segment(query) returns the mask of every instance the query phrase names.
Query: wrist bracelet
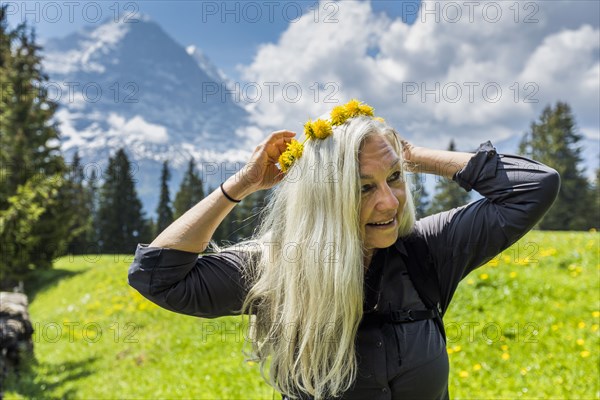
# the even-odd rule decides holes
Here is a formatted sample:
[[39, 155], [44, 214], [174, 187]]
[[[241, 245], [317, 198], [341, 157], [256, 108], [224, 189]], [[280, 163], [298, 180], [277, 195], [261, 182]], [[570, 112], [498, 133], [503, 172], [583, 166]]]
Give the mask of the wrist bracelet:
[[229, 196], [225, 191], [223, 187], [223, 183], [221, 183], [220, 186], [222, 192], [227, 199], [231, 201], [236, 203], [240, 203], [241, 201], [242, 200], [237, 200]]

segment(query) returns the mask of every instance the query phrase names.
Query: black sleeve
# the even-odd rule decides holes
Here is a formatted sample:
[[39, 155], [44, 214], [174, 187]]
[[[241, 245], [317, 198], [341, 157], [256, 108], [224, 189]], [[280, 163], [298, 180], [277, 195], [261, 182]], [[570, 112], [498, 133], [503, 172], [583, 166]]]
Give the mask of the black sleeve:
[[156, 304], [168, 310], [183, 314], [209, 318], [239, 314], [243, 300], [246, 294], [246, 286], [242, 278], [241, 269], [246, 259], [240, 251], [224, 251], [220, 253], [206, 255], [199, 257], [197, 253], [193, 253], [172, 249], [151, 247], [141, 244], [136, 249], [135, 258], [128, 270], [128, 283], [145, 297]]
[[549, 209], [557, 196], [560, 185], [560, 177], [556, 171], [538, 162], [514, 155], [499, 155], [489, 141], [481, 146], [465, 167], [454, 175], [453, 180], [467, 191], [474, 189], [484, 197], [465, 206], [430, 216], [418, 221], [416, 225], [416, 233], [425, 239], [433, 259], [441, 287], [444, 305], [448, 305], [459, 282], [472, 271], [485, 263], [521, 238], [540, 220]]

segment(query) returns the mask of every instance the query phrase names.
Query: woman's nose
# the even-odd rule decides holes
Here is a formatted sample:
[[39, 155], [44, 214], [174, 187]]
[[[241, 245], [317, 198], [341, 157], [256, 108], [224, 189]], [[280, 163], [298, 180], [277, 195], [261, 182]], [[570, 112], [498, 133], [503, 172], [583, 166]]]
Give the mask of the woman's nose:
[[392, 190], [388, 185], [384, 185], [384, 186], [380, 192], [380, 196], [378, 200], [377, 205], [378, 211], [397, 210], [400, 204], [398, 199]]

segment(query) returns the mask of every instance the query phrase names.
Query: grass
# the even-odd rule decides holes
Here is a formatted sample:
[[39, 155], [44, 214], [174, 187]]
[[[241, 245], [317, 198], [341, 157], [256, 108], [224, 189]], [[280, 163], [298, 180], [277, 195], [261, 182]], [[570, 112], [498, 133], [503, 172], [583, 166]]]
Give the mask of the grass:
[[[28, 282], [31, 316], [36, 331], [34, 335], [35, 359], [17, 382], [13, 375], [6, 382], [6, 399], [37, 398], [136, 398], [279, 399], [279, 395], [262, 381], [257, 366], [246, 363], [241, 352], [244, 326], [240, 317], [228, 317], [210, 320], [179, 315], [159, 308], [146, 300], [127, 285], [127, 270], [133, 256], [69, 256], [57, 260], [54, 270], [41, 272], [34, 282]], [[599, 233], [531, 232], [518, 243], [467, 277], [461, 284], [445, 319], [450, 357], [450, 394], [453, 399], [509, 399], [519, 398], [592, 399], [600, 397], [599, 374], [600, 336]]]

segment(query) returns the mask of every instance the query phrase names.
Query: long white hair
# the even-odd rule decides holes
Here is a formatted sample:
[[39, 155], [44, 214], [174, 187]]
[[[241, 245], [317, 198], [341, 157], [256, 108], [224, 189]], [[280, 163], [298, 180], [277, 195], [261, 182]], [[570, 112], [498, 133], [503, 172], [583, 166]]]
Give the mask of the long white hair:
[[[251, 285], [240, 312], [251, 315], [248, 334], [252, 358], [259, 361], [263, 378], [280, 392], [292, 397], [299, 391], [311, 394], [317, 399], [339, 395], [350, 388], [357, 375], [357, 362], [355, 352], [355, 339], [363, 311], [364, 256], [365, 252], [359, 219], [361, 203], [358, 155], [364, 140], [371, 135], [383, 135], [402, 158], [402, 150], [398, 133], [386, 124], [368, 117], [356, 117], [334, 128], [333, 134], [324, 140], [310, 140], [306, 142], [302, 157], [290, 168], [285, 177], [273, 190], [261, 216], [261, 221], [251, 239], [233, 246], [238, 250], [246, 249], [252, 260], [243, 270], [246, 280]], [[409, 235], [415, 221], [414, 204], [407, 184], [407, 201], [400, 217], [399, 236]], [[265, 374], [268, 365], [269, 375]]]

